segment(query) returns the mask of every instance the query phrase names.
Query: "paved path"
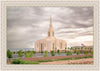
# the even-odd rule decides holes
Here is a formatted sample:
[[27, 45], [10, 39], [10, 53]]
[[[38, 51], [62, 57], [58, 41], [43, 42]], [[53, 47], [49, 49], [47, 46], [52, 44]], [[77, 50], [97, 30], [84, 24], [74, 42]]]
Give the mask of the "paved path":
[[47, 62], [42, 62], [39, 64], [93, 64], [93, 58], [87, 58], [85, 59], [72, 60], [67, 60], [59, 61]]

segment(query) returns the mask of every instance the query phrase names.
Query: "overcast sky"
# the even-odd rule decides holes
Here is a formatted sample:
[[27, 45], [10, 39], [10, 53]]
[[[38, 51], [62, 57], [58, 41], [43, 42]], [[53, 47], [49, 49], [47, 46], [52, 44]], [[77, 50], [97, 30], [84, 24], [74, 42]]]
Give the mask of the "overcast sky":
[[91, 7], [7, 7], [7, 48], [34, 48], [34, 43], [36, 40], [43, 39], [47, 37], [47, 32], [49, 27], [50, 21], [50, 15], [52, 15], [52, 24], [55, 31], [55, 37], [61, 39], [66, 40], [68, 47], [73, 46], [80, 46], [81, 44], [82, 43], [87, 46], [89, 46], [93, 45], [93, 8]]

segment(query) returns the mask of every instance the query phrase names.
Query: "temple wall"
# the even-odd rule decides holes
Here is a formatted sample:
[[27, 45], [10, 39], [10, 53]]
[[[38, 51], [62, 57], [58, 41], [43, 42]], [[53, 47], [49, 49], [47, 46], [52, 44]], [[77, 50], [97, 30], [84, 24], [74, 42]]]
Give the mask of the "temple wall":
[[35, 51], [37, 52], [46, 51], [50, 52], [52, 50], [56, 51], [59, 50], [65, 50], [65, 47], [67, 47], [67, 45], [66, 41], [58, 39], [53, 40], [49, 40], [44, 39], [40, 40], [39, 40], [35, 42]]

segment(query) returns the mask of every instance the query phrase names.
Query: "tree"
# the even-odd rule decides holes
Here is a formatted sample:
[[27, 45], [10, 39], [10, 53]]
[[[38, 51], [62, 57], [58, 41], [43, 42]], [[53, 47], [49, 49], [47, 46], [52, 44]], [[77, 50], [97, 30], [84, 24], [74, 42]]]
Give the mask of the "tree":
[[90, 48], [90, 52], [91, 52], [93, 48]]
[[22, 50], [20, 50], [17, 52], [20, 58], [21, 56], [22, 58], [23, 54]]
[[81, 53], [83, 53], [83, 47], [81, 47]]
[[81, 51], [83, 48], [84, 47], [81, 47]]
[[75, 49], [74, 51], [73, 49], [73, 53], [76, 53]]
[[40, 52], [43, 54], [43, 51]]
[[15, 51], [12, 53], [15, 54]]
[[58, 48], [57, 53], [59, 54], [60, 53]]
[[67, 49], [65, 46], [65, 51], [66, 53], [66, 49]]
[[68, 55], [72, 55], [72, 52], [71, 51], [67, 51], [66, 53], [67, 57]]
[[33, 51], [34, 55], [36, 52], [37, 51]]
[[25, 52], [25, 57], [32, 57], [33, 55], [33, 51], [28, 51], [30, 52]]
[[83, 51], [85, 52], [83, 53], [87, 55], [88, 53], [88, 51]]
[[93, 51], [91, 51], [92, 56], [93, 55]]
[[78, 50], [76, 51], [77, 55], [80, 54], [80, 51]]
[[72, 50], [73, 50], [73, 47], [69, 48]]
[[51, 55], [54, 56], [55, 56], [54, 51], [51, 51]]
[[87, 48], [84, 49], [87, 50]]
[[75, 47], [75, 52], [76, 54], [77, 47]]
[[12, 53], [8, 48], [7, 52], [7, 56], [8, 58], [12, 58]]
[[47, 51], [45, 51], [44, 57], [47, 57]]

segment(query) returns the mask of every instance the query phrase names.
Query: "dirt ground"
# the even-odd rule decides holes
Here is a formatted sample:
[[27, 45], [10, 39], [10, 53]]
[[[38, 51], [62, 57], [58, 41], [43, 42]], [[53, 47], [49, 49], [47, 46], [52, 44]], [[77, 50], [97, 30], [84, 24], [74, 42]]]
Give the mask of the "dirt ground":
[[93, 64], [93, 58], [86, 58], [88, 59], [84, 59], [72, 60], [67, 60], [59, 61], [47, 62], [42, 62], [39, 64]]
[[93, 56], [89, 54], [87, 55], [76, 55], [64, 56], [56, 56], [44, 57], [35, 57], [31, 58], [33, 57], [26, 58], [22, 58], [22, 60], [29, 61], [33, 61], [46, 60], [53, 60], [60, 59], [69, 58], [73, 58], [84, 57]]

